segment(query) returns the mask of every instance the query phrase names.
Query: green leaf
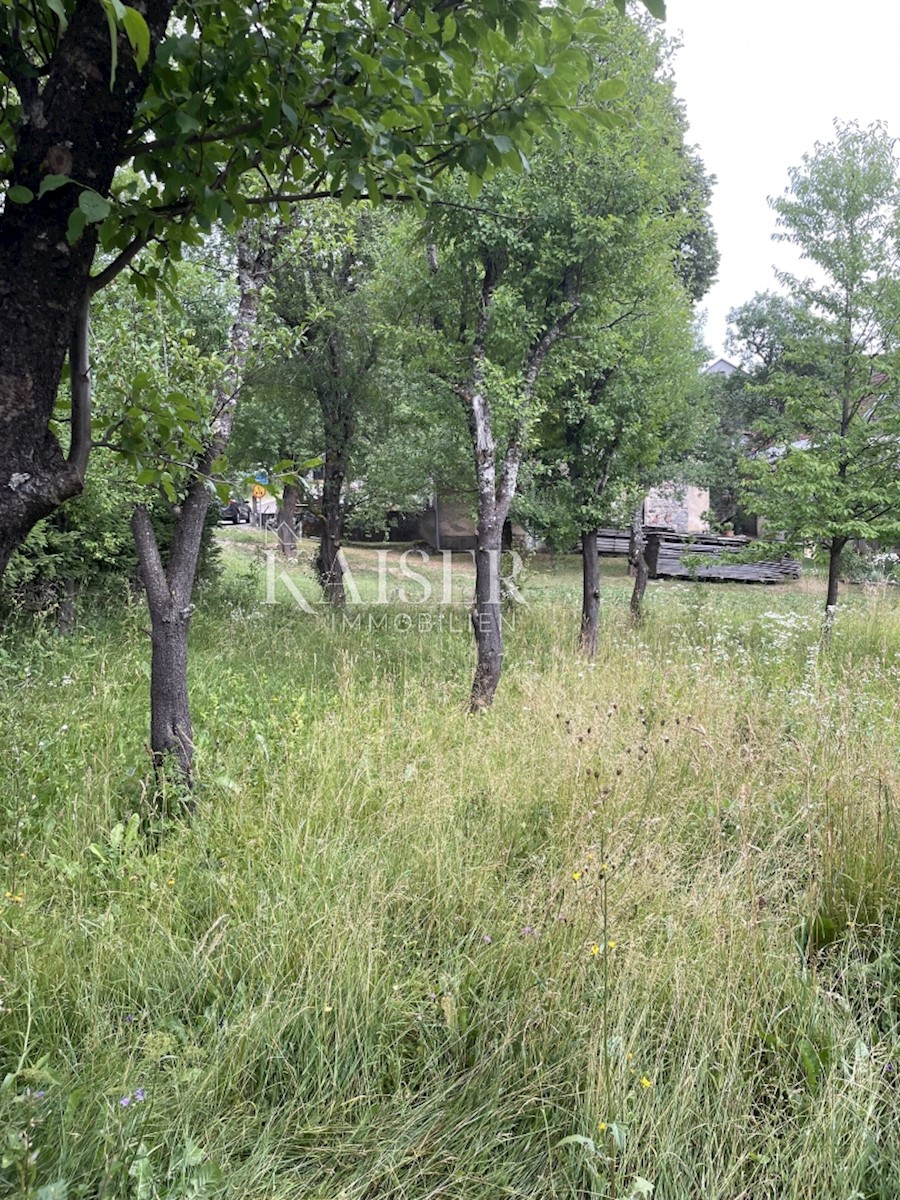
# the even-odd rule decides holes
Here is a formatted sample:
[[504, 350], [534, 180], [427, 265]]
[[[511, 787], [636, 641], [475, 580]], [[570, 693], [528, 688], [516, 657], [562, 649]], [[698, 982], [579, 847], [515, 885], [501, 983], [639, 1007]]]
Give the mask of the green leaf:
[[142, 70], [148, 60], [150, 51], [150, 33], [145, 19], [142, 14], [132, 7], [125, 7], [122, 19], [123, 26], [133, 51], [138, 70]]
[[60, 174], [51, 174], [44, 177], [40, 185], [38, 193], [39, 198], [48, 193], [59, 189], [72, 181], [68, 175]]
[[62, 0], [46, 0], [47, 5], [53, 13], [57, 16], [59, 23], [59, 28], [60, 34], [64, 33], [68, 26], [68, 22]]
[[118, 29], [115, 11], [113, 6], [114, 0], [102, 0], [109, 30], [111, 56], [109, 92], [114, 90], [118, 61]]
[[445, 18], [442, 35], [442, 42], [445, 44], [451, 42], [456, 38], [457, 32], [457, 24], [455, 19], [451, 14]]
[[667, 16], [665, 0], [642, 0], [645, 6], [652, 16], [661, 21], [665, 21]]
[[28, 188], [22, 185], [16, 185], [8, 190], [7, 194], [7, 198], [14, 203], [23, 205], [31, 202], [34, 198], [34, 193]]
[[109, 214], [111, 210], [111, 204], [96, 192], [89, 190], [85, 190], [79, 195], [78, 206], [89, 223], [98, 223], [104, 220]]
[[560, 1148], [569, 1145], [579, 1145], [594, 1154], [598, 1153], [597, 1146], [593, 1139], [584, 1135], [573, 1134], [566, 1137], [556, 1143], [554, 1148]]
[[35, 1196], [35, 1200], [67, 1200], [67, 1183], [63, 1178], [52, 1183], [44, 1185], [36, 1190]]
[[76, 208], [70, 215], [68, 221], [66, 237], [70, 245], [74, 245], [81, 237], [88, 222], [85, 214], [80, 208]]
[[620, 78], [614, 78], [605, 81], [599, 85], [594, 94], [595, 99], [601, 101], [617, 99], [624, 95], [627, 89], [625, 81]]

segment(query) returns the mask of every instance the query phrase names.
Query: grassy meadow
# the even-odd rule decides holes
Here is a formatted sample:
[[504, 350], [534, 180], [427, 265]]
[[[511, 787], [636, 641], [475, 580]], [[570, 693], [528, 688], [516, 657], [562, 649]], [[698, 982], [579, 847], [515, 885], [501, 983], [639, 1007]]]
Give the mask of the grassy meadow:
[[[894, 1200], [900, 1193], [900, 877], [898, 873], [900, 597], [895, 589], [845, 589], [831, 645], [819, 646], [821, 580], [776, 588], [650, 583], [644, 627], [629, 627], [624, 564], [607, 562], [598, 660], [589, 666], [574, 654], [580, 584], [577, 559], [527, 565], [520, 580], [528, 604], [510, 607], [505, 672], [493, 711], [476, 719], [465, 714], [474, 656], [464, 608], [440, 609], [441, 561], [424, 567], [438, 594], [425, 606], [390, 552], [386, 605], [378, 605], [377, 549], [349, 552], [361, 599], [358, 628], [299, 609], [282, 574], [269, 584], [253, 532], [227, 531], [223, 581], [200, 599], [193, 625], [191, 683], [199, 771], [194, 818], [142, 830], [151, 775], [146, 745], [149, 642], [141, 603], [129, 601], [86, 616], [68, 639], [42, 624], [8, 628], [0, 644], [2, 904], [0, 908], [0, 1195], [31, 1200], [221, 1197], [239, 1200], [460, 1200], [655, 1197], [659, 1200]], [[315, 585], [302, 564], [288, 576], [298, 595], [315, 602]], [[453, 566], [454, 600], [467, 587], [463, 559]]]

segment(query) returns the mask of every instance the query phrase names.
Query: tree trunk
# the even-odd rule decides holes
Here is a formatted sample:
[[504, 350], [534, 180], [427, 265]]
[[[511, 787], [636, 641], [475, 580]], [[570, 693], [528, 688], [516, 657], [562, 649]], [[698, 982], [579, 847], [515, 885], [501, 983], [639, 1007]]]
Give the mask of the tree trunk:
[[279, 547], [283, 556], [289, 561], [295, 561], [297, 556], [295, 525], [297, 506], [300, 490], [296, 484], [287, 484], [284, 489], [279, 517], [278, 533]]
[[838, 596], [841, 556], [848, 538], [834, 537], [830, 543], [829, 552], [828, 578], [824, 621], [823, 626], [823, 636], [826, 640], [830, 638], [833, 628], [836, 612]]
[[317, 575], [327, 602], [337, 608], [344, 608], [346, 600], [343, 578], [344, 573], [341, 558], [343, 527], [343, 516], [341, 494], [346, 472], [346, 465], [343, 459], [328, 459], [326, 451], [322, 500], [322, 526], [320, 544], [315, 563]]
[[646, 542], [643, 530], [643, 506], [639, 506], [634, 513], [631, 526], [629, 544], [629, 563], [634, 571], [634, 584], [630, 604], [630, 609], [632, 622], [636, 627], [643, 622], [643, 600], [649, 573], [648, 563], [645, 556]]
[[209, 496], [203, 481], [198, 479], [192, 485], [177, 517], [168, 565], [164, 567], [149, 514], [143, 506], [137, 506], [131, 520], [151, 621], [150, 749], [158, 781], [162, 784], [172, 775], [188, 789], [193, 785], [193, 739], [187, 682], [188, 638], [194, 580]]
[[275, 248], [288, 227], [261, 231], [259, 245], [253, 249], [245, 230], [238, 242], [239, 305], [231, 332], [227, 364], [218, 389], [209, 445], [198, 463], [184, 502], [176, 509], [172, 545], [167, 564], [163, 564], [149, 514], [142, 505], [134, 510], [132, 525], [151, 621], [151, 752], [159, 783], [164, 784], [169, 766], [187, 789], [193, 785], [193, 744], [187, 678], [189, 626], [196, 575], [210, 495], [205, 482], [213, 461], [225, 451], [229, 440], [263, 285], [270, 275]]
[[172, 762], [178, 779], [191, 788], [193, 780], [193, 740], [187, 681], [189, 609], [178, 609], [173, 602], [159, 609], [150, 605], [152, 654], [151, 659], [151, 725], [150, 742], [154, 765], [158, 775], [165, 772], [166, 764]]
[[829, 548], [829, 560], [826, 608], [832, 609], [837, 605], [838, 595], [841, 557], [847, 538], [833, 538]]
[[500, 596], [500, 574], [503, 530], [516, 490], [527, 424], [528, 408], [545, 358], [577, 313], [580, 303], [576, 301], [537, 337], [528, 352], [520, 389], [521, 414], [514, 426], [498, 472], [497, 451], [490, 400], [486, 388], [486, 341], [495, 292], [502, 274], [503, 259], [486, 258], [472, 356], [471, 382], [459, 390], [465, 404], [474, 459], [477, 493], [477, 533], [475, 598], [472, 613], [476, 644], [476, 667], [469, 703], [469, 712], [482, 712], [491, 705], [499, 683], [503, 660], [503, 639]]
[[580, 637], [580, 651], [590, 659], [595, 659], [600, 605], [600, 575], [598, 545], [598, 529], [582, 530], [583, 592]]
[[76, 599], [77, 591], [76, 580], [72, 577], [67, 577], [64, 582], [64, 593], [58, 609], [58, 631], [63, 637], [71, 634], [74, 628], [76, 619]]
[[318, 578], [327, 602], [337, 608], [343, 608], [346, 601], [342, 562], [343, 518], [342, 493], [347, 474], [350, 448], [355, 431], [353, 399], [344, 389], [342, 378], [342, 361], [339, 334], [335, 331], [329, 335], [326, 349], [330, 372], [316, 390], [325, 434], [325, 455], [322, 500], [322, 533], [315, 564]]
[[36, 198], [24, 205], [7, 200], [0, 218], [0, 575], [4, 571], [10, 556], [36, 522], [83, 489], [84, 464], [62, 450], [50, 427], [63, 364], [88, 289], [98, 227], [90, 223], [71, 246], [66, 237], [73, 202], [73, 187], [62, 187], [37, 198], [42, 180], [50, 175], [69, 175], [81, 185], [106, 196], [137, 107], [146, 88], [154, 58], [153, 51], [165, 31], [172, 7], [171, 0], [146, 0], [141, 9], [150, 30], [151, 57], [139, 74], [125, 34], [118, 34], [118, 69], [111, 87], [111, 42], [103, 5], [81, 2], [69, 10], [69, 21], [43, 81], [35, 74], [15, 81], [23, 103], [14, 157], [7, 175], [9, 185], [29, 188]]
[[500, 591], [500, 573], [502, 522], [498, 523], [495, 515], [478, 524], [478, 545], [475, 558], [476, 573], [475, 594], [472, 617], [476, 646], [476, 668], [470, 697], [469, 710], [474, 713], [482, 711], [491, 705], [500, 680], [504, 655]]

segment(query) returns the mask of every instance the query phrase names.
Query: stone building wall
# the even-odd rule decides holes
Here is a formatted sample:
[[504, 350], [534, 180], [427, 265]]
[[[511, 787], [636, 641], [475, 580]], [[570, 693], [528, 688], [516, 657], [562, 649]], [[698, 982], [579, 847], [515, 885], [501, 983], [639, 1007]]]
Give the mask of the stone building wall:
[[664, 485], [650, 491], [644, 505], [644, 520], [646, 524], [667, 526], [681, 533], [695, 533], [708, 532], [709, 526], [702, 515], [709, 509], [710, 499], [708, 490], [694, 487], [678, 488], [672, 485]]

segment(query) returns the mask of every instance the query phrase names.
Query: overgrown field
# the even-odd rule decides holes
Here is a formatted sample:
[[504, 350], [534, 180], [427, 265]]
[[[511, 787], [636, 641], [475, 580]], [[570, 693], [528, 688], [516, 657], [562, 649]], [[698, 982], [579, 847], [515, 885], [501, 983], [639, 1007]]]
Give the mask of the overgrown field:
[[598, 658], [590, 668], [573, 654], [578, 580], [571, 563], [527, 573], [528, 606], [511, 609], [506, 669], [494, 710], [479, 719], [464, 714], [473, 657], [464, 611], [423, 623], [415, 606], [365, 609], [357, 629], [325, 622], [285, 603], [265, 606], [265, 577], [233, 546], [226, 580], [194, 617], [192, 680], [199, 767], [196, 815], [144, 836], [139, 826], [150, 775], [145, 742], [149, 641], [139, 604], [84, 619], [74, 637], [16, 627], [1, 642], [3, 904], [0, 917], [1, 1195], [49, 1200], [92, 1198], [223, 1196], [239, 1200], [483, 1200], [655, 1196], [663, 1200], [886, 1200], [900, 1196], [900, 881], [897, 870], [900, 595], [882, 590], [848, 594], [830, 647], [818, 646], [820, 596], [813, 590], [650, 585], [645, 628], [631, 631], [621, 566], [608, 585]]

